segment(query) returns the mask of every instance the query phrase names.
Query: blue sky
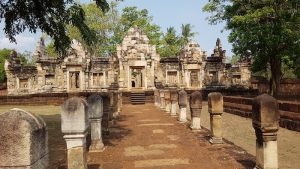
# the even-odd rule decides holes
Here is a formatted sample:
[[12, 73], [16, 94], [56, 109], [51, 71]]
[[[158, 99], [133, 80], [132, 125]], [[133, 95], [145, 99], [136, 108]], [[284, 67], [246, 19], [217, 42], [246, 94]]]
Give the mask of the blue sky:
[[[153, 15], [153, 22], [161, 27], [164, 33], [168, 27], [172, 26], [180, 33], [181, 24], [187, 24], [189, 23], [194, 26], [193, 31], [199, 33], [195, 36], [194, 41], [198, 42], [203, 50], [207, 51], [210, 56], [214, 48], [216, 40], [218, 37], [222, 40], [223, 47], [227, 52], [227, 56], [231, 58], [232, 52], [231, 53], [232, 45], [228, 43], [228, 38], [229, 31], [220, 32], [224, 28], [224, 24], [214, 25], [209, 25], [206, 19], [209, 14], [202, 12], [202, 8], [209, 0], [125, 0], [122, 2], [120, 2], [119, 7], [120, 10], [127, 6], [136, 6], [140, 9], [147, 9], [152, 17]], [[0, 48], [13, 48], [21, 52], [25, 51], [25, 50], [33, 52], [35, 48], [37, 40], [41, 35], [41, 33], [35, 34], [31, 34], [27, 32], [21, 34], [16, 37], [18, 44], [11, 44], [5, 36], [3, 29], [3, 21], [0, 24]], [[86, 3], [92, 2], [90, 0], [81, 0], [81, 2]]]

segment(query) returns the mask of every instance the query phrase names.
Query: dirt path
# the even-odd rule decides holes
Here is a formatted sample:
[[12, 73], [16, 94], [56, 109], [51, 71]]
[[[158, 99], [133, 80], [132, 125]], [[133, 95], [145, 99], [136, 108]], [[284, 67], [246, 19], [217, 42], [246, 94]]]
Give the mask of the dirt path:
[[237, 168], [253, 168], [254, 162], [254, 157], [248, 154], [243, 150], [231, 144], [216, 145], [212, 145], [208, 142], [209, 136], [209, 132], [205, 129], [197, 133], [189, 130], [187, 124], [180, 124], [177, 119], [156, 108], [153, 104], [148, 104], [144, 105], [124, 105], [121, 115], [111, 130], [110, 135], [104, 137], [104, 142], [106, 146], [106, 150], [101, 153], [89, 153], [88, 159], [90, 166], [96, 168], [100, 167], [104, 169], [123, 169], [144, 168], [167, 169], [171, 168], [178, 169], [204, 169], [209, 168], [213, 169], [226, 168], [230, 169]]

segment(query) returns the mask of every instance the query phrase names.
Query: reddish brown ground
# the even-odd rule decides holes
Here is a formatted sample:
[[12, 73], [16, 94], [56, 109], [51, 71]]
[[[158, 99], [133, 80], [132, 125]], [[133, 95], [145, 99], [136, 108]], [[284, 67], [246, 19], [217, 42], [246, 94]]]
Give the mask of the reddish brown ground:
[[[144, 105], [124, 105], [120, 116], [112, 127], [109, 135], [103, 135], [106, 148], [104, 152], [100, 153], [89, 153], [88, 156], [89, 169], [124, 169], [143, 168], [168, 169], [172, 168], [177, 169], [204, 169], [208, 168], [215, 169], [222, 169], [226, 168], [230, 169], [239, 168], [253, 168], [255, 159], [244, 150], [227, 142], [222, 145], [212, 145], [208, 142], [209, 136], [209, 130], [203, 129], [199, 132], [193, 132], [188, 128], [188, 124], [180, 124], [176, 118], [172, 117], [159, 109], [152, 104]], [[60, 128], [60, 106], [0, 106], [1, 113], [13, 107], [18, 107], [41, 115], [46, 122], [48, 127], [49, 139], [50, 161], [50, 169], [66, 169], [66, 146]], [[157, 166], [151, 167], [146, 167], [154, 164]], [[207, 120], [203, 119], [203, 125]], [[152, 125], [156, 122], [156, 126]]]
[[[144, 105], [124, 105], [121, 115], [112, 129], [110, 135], [104, 137], [104, 142], [107, 147], [105, 151], [101, 153], [89, 153], [88, 161], [92, 168], [96, 168], [100, 167], [104, 169], [119, 169], [123, 168], [130, 169], [139, 167], [141, 162], [157, 163], [155, 167], [146, 167], [155, 169], [159, 168], [164, 169], [170, 168], [179, 169], [200, 169], [213, 168], [211, 169], [226, 168], [230, 169], [237, 168], [253, 168], [254, 164], [254, 157], [248, 154], [240, 148], [228, 143], [221, 145], [212, 145], [208, 142], [209, 136], [209, 132], [204, 129], [199, 132], [193, 132], [188, 128], [187, 124], [180, 124], [176, 118], [170, 116], [157, 108], [152, 104]], [[166, 163], [161, 162], [162, 159], [169, 159]], [[159, 160], [154, 162], [150, 160]], [[146, 124], [146, 126], [139, 126], [142, 125]], [[153, 125], [155, 122], [156, 126]]]

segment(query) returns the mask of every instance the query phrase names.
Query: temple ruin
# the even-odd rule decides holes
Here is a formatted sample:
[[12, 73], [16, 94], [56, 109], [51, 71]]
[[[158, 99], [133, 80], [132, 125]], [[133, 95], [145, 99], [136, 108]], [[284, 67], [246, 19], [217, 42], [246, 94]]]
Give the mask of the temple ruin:
[[202, 50], [199, 44], [192, 42], [189, 43], [183, 48], [178, 56], [161, 58], [156, 51], [156, 47], [150, 44], [147, 36], [137, 27], [133, 27], [128, 32], [121, 44], [117, 46], [117, 56], [103, 57], [94, 56], [87, 52], [80, 43], [74, 40], [65, 58], [50, 58], [45, 51], [45, 46], [43, 38], [39, 41], [34, 55], [35, 65], [33, 66], [22, 65], [15, 51], [13, 51], [8, 59], [5, 63], [5, 69], [7, 77], [7, 90], [9, 95], [15, 95], [41, 93], [62, 93], [103, 91], [107, 91], [112, 84], [118, 85], [120, 91], [127, 91], [138, 90], [147, 91], [170, 86], [188, 89], [198, 89], [216, 87], [226, 88], [232, 86], [237, 86], [249, 87], [251, 74], [249, 69], [250, 65], [250, 61], [242, 61], [235, 65], [225, 63], [226, 59], [226, 51], [222, 49], [221, 40], [217, 39], [215, 48], [212, 55], [208, 57], [207, 52]]

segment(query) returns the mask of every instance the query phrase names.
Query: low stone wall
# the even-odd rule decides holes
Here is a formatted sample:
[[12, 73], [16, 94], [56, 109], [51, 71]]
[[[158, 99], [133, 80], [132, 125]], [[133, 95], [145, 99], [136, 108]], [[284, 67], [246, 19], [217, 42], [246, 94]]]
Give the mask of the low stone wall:
[[[280, 113], [280, 126], [289, 129], [289, 130], [300, 131], [300, 103], [296, 102], [280, 101], [278, 101], [278, 105]], [[248, 118], [252, 118], [252, 102], [253, 98], [239, 97], [229, 96], [225, 96], [224, 99], [224, 110], [225, 112], [237, 115]]]
[[[300, 79], [282, 79], [280, 85], [279, 99], [290, 100], [295, 100], [300, 101]], [[258, 90], [260, 94], [261, 93], [268, 93], [269, 91], [269, 81], [265, 79], [261, 78], [255, 78], [257, 79], [252, 79], [251, 83], [252, 87], [253, 88]]]

